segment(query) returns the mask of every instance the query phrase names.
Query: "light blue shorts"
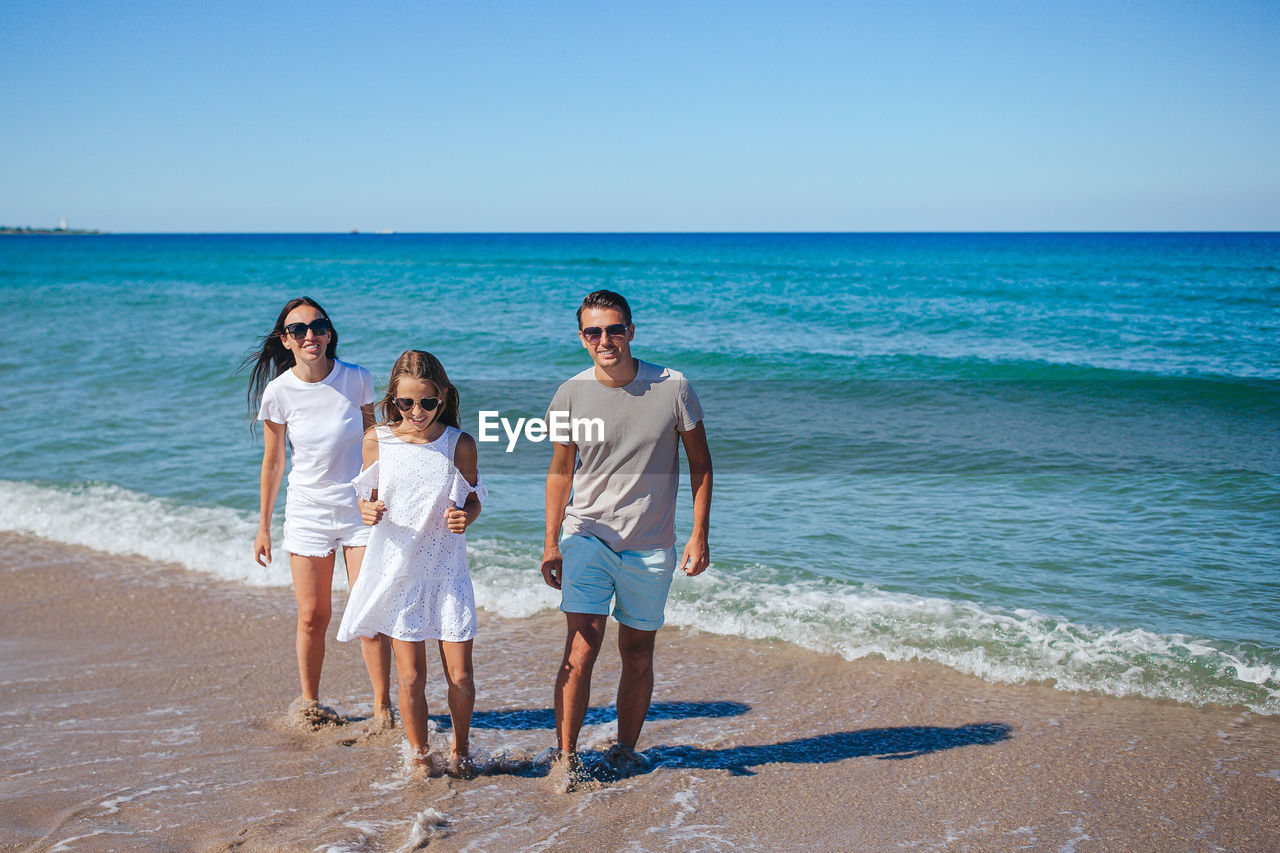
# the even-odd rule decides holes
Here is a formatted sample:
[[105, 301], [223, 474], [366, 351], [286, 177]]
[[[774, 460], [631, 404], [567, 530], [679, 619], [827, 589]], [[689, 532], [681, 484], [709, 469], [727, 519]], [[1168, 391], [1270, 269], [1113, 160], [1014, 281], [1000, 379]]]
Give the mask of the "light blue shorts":
[[563, 559], [561, 611], [568, 613], [609, 615], [610, 601], [614, 599], [613, 616], [620, 623], [639, 630], [656, 630], [664, 624], [665, 606], [676, 562], [676, 548], [616, 552], [594, 537], [576, 534], [565, 537], [560, 544]]

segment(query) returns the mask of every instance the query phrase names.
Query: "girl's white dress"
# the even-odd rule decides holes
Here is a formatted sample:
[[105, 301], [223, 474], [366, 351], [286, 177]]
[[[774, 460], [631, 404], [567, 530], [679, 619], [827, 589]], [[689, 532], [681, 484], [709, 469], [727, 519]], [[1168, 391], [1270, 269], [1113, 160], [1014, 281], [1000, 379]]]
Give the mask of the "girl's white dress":
[[367, 500], [375, 487], [387, 510], [379, 523], [374, 526], [359, 575], [353, 586], [337, 637], [342, 641], [382, 634], [404, 641], [435, 639], [457, 642], [472, 639], [476, 632], [476, 615], [464, 535], [449, 532], [443, 515], [449, 506], [461, 507], [473, 491], [483, 500], [487, 494], [479, 479], [473, 488], [453, 463], [454, 449], [461, 431], [449, 426], [439, 438], [427, 444], [410, 444], [396, 437], [388, 426], [376, 427], [380, 458], [352, 482], [360, 496]]

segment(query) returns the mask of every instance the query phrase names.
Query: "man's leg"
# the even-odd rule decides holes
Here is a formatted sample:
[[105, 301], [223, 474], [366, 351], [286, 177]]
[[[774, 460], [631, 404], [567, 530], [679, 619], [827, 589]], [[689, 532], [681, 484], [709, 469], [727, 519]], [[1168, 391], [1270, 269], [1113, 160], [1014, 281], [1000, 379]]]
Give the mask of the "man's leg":
[[602, 615], [575, 613], [566, 613], [568, 630], [562, 663], [557, 677], [554, 700], [558, 745], [563, 752], [570, 753], [576, 751], [578, 737], [589, 701], [591, 675], [604, 638], [607, 617]]
[[618, 644], [622, 665], [622, 671], [617, 696], [618, 742], [624, 746], [634, 749], [637, 742], [650, 705], [654, 681], [652, 667], [656, 630], [640, 630], [619, 623]]

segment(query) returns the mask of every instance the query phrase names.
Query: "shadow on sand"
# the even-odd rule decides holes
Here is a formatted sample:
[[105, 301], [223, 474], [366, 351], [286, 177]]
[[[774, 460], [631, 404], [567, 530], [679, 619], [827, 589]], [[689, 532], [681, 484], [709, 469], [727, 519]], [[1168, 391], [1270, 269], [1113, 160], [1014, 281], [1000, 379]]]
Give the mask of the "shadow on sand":
[[[830, 733], [772, 744], [709, 749], [693, 745], [653, 747], [642, 752], [616, 755], [595, 750], [579, 752], [578, 784], [597, 785], [653, 772], [659, 768], [723, 770], [738, 776], [755, 775], [750, 768], [777, 763], [822, 764], [863, 757], [885, 760], [903, 760], [958, 747], [993, 744], [1011, 738], [1011, 727], [1003, 723], [983, 722], [951, 728], [932, 726], [909, 726]], [[549, 748], [535, 758], [521, 751], [497, 753], [481, 772], [490, 775], [545, 776], [552, 770], [553, 750]], [[740, 714], [743, 707], [734, 703], [707, 703], [714, 707], [730, 706], [722, 711], [725, 716]], [[671, 709], [672, 716], [687, 716], [690, 703], [676, 703], [674, 708], [684, 708], [687, 712], [678, 714]], [[514, 728], [513, 721], [503, 716], [503, 728]], [[503, 714], [542, 714], [542, 712], [503, 712]], [[606, 709], [596, 709], [606, 721]], [[695, 702], [692, 707], [706, 707]]]
[[[478, 711], [474, 713], [471, 725], [472, 729], [527, 730], [555, 730], [554, 710], [548, 708], [499, 711]], [[739, 716], [750, 710], [750, 706], [739, 702], [720, 701], [716, 702], [656, 702], [652, 704], [646, 717], [648, 721], [693, 718], [718, 718]], [[584, 725], [595, 725], [614, 721], [617, 717], [616, 706], [588, 707], [584, 721]], [[430, 716], [442, 731], [451, 730], [451, 722], [448, 714]]]
[[832, 733], [767, 745], [705, 749], [694, 746], [660, 746], [644, 751], [643, 756], [654, 766], [693, 769], [723, 769], [737, 775], [753, 775], [749, 767], [773, 763], [828, 763], [855, 757], [872, 757], [883, 760], [901, 760], [956, 747], [993, 744], [1010, 738], [1011, 727], [1002, 723], [975, 723], [953, 728], [922, 726], [884, 728]]

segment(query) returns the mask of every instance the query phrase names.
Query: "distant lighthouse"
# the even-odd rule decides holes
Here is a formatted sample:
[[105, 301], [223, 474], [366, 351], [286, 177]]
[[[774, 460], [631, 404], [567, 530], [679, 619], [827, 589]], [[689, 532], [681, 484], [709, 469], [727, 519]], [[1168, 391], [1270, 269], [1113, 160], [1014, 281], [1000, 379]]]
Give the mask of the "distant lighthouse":
[[67, 221], [65, 217], [61, 217], [59, 221], [59, 230], [65, 231], [67, 228]]

